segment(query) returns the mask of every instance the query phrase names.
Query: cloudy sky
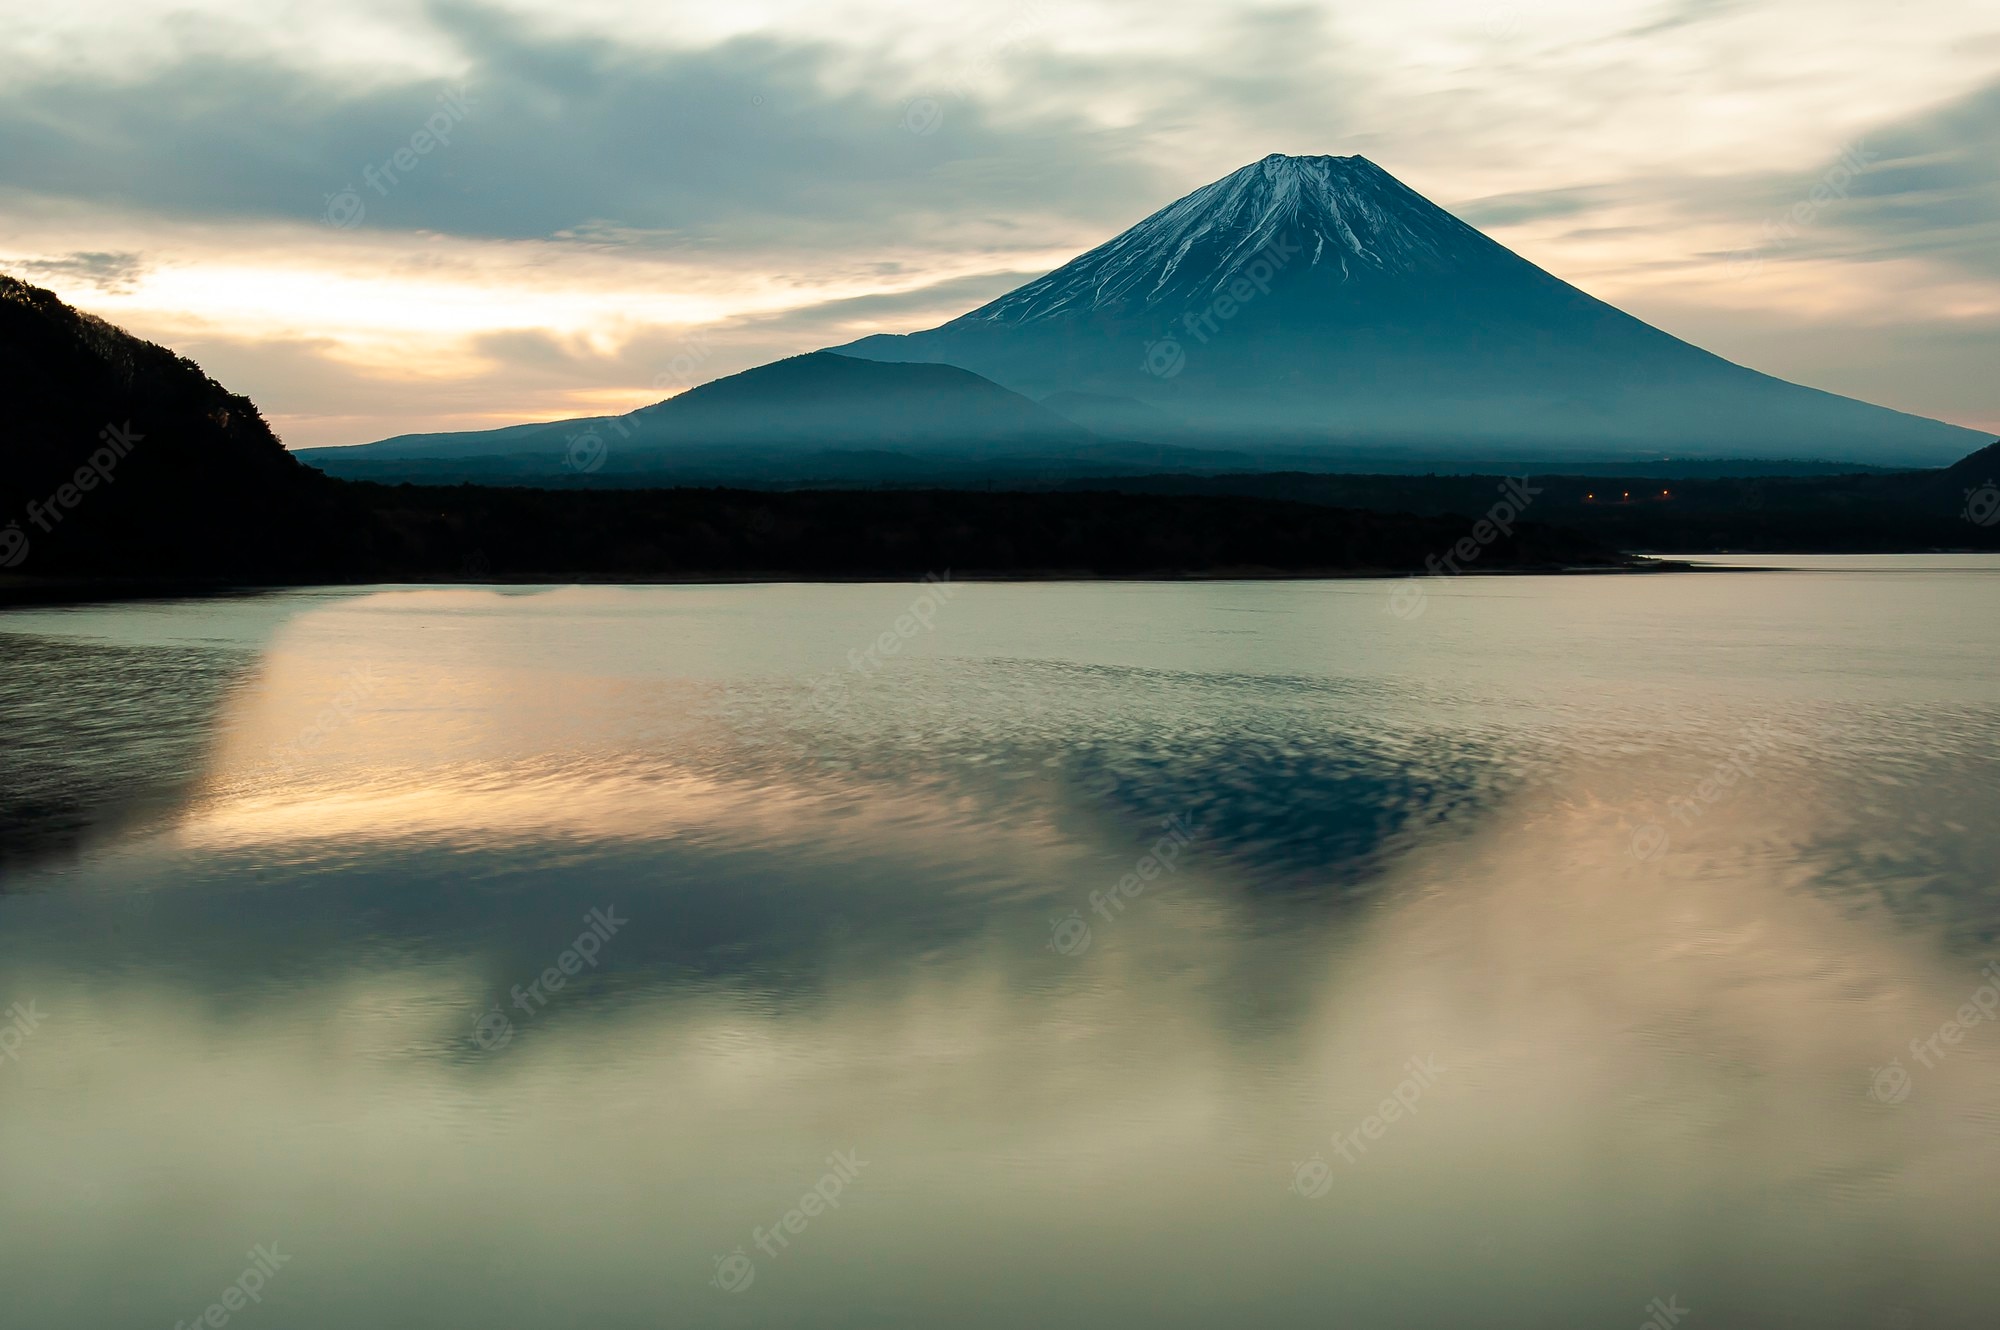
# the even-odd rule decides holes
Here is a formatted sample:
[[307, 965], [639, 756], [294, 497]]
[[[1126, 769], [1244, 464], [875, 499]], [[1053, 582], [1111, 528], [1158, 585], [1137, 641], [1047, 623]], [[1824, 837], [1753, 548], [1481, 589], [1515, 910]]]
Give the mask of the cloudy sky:
[[927, 327], [1038, 275], [1182, 194], [1267, 153], [1360, 153], [1556, 275], [1702, 346], [1797, 381], [2000, 433], [2000, 0], [1419, 0], [1231, 5], [1205, 0], [927, 0], [730, 0], [730, 4], [356, 0], [0, 0], [0, 268], [187, 355], [258, 403], [293, 447], [630, 409], [723, 373], [865, 334]]

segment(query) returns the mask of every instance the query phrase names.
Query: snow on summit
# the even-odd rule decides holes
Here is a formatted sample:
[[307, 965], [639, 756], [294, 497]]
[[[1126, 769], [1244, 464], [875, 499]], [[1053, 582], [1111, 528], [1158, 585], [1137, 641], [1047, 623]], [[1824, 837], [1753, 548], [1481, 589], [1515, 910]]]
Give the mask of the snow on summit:
[[1369, 270], [1441, 273], [1492, 261], [1508, 252], [1413, 191], [1364, 156], [1291, 156], [1273, 153], [1187, 195], [1055, 271], [961, 317], [956, 323], [1021, 323], [1089, 311], [1199, 306], [1216, 296], [1260, 253], [1280, 255], [1286, 269], [1326, 266], [1348, 279]]

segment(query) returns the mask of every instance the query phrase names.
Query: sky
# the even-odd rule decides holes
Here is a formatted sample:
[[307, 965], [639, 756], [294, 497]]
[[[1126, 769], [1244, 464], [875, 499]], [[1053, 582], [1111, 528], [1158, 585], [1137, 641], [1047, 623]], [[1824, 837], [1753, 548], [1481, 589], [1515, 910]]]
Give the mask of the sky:
[[1187, 192], [1271, 152], [1361, 154], [1558, 277], [1727, 358], [1812, 386], [2000, 433], [2000, 0], [1421, 0], [1233, 5], [1201, 0], [995, 1], [731, 0], [731, 4], [294, 0], [0, 0], [0, 269], [186, 355], [257, 404], [291, 447], [631, 410], [721, 375], [867, 334], [929, 328], [1047, 271]]

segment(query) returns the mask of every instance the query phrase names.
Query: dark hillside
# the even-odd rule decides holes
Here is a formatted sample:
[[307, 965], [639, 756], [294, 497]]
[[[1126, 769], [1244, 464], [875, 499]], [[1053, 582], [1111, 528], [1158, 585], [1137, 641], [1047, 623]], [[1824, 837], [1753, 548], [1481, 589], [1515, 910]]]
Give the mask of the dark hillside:
[[283, 448], [252, 402], [212, 381], [195, 363], [68, 306], [47, 291], [0, 275], [0, 533], [0, 567], [17, 574], [158, 577], [222, 575], [261, 582], [330, 576], [357, 556], [365, 528], [354, 505], [337, 484], [302, 464]]

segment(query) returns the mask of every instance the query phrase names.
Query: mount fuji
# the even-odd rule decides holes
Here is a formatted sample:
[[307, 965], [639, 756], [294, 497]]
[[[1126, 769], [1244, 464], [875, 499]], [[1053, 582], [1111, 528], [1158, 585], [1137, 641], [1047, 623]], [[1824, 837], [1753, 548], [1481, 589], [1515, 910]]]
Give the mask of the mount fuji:
[[1638, 320], [1552, 276], [1427, 200], [1363, 157], [1270, 155], [1186, 196], [1054, 271], [928, 332], [872, 336], [832, 350], [853, 358], [950, 364], [979, 374], [1109, 436], [1331, 459], [1346, 455], [1500, 459], [1515, 456], [1804, 458], [1899, 465], [1944, 464], [1984, 441], [1973, 431], [1801, 386], [1732, 363]]

